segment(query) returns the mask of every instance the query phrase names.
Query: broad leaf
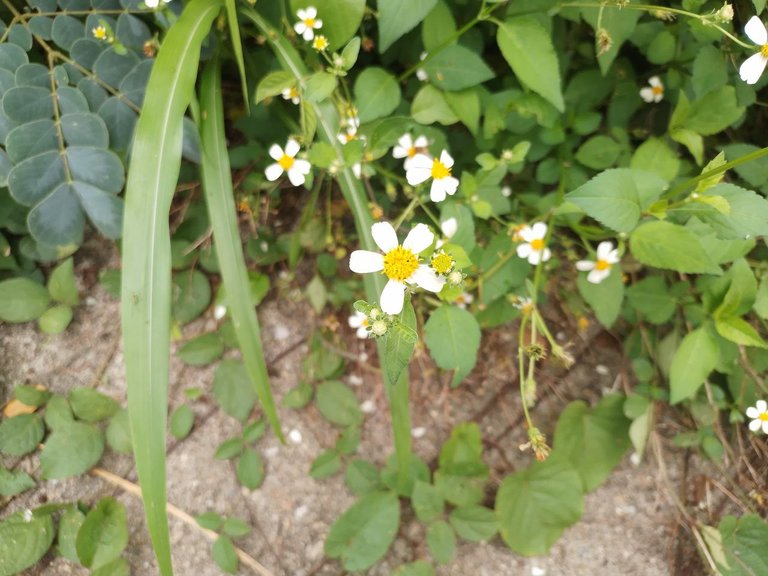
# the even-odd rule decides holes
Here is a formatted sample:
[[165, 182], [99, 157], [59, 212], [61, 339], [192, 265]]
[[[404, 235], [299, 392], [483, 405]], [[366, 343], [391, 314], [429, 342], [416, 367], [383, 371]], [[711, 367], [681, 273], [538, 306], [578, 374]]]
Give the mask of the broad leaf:
[[474, 367], [477, 360], [477, 352], [479, 348], [481, 335], [479, 326], [474, 316], [465, 310], [449, 305], [443, 305], [432, 313], [424, 328], [424, 338], [432, 356], [440, 368], [456, 370], [452, 380], [452, 386], [458, 385], [469, 373]]
[[700, 273], [719, 274], [722, 270], [712, 259], [708, 251], [704, 248], [696, 235], [687, 228], [665, 221], [646, 222], [634, 230], [630, 237], [630, 248], [633, 256], [641, 263], [658, 268], [673, 270], [686, 273]]
[[78, 533], [76, 544], [77, 553], [81, 563], [85, 566], [95, 569], [108, 564], [119, 557], [128, 542], [128, 532], [126, 510], [115, 498], [108, 497], [100, 500], [96, 506], [89, 511]]
[[9, 576], [21, 573], [39, 561], [51, 546], [56, 533], [51, 515], [35, 516], [27, 522], [20, 513], [0, 522], [0, 576]]
[[435, 6], [438, 0], [378, 0], [377, 5], [379, 17], [379, 37], [380, 51], [384, 52], [399, 38], [419, 24]]
[[670, 374], [670, 401], [674, 404], [694, 395], [707, 377], [717, 364], [718, 356], [718, 345], [717, 340], [707, 327], [701, 327], [685, 335], [673, 357]]

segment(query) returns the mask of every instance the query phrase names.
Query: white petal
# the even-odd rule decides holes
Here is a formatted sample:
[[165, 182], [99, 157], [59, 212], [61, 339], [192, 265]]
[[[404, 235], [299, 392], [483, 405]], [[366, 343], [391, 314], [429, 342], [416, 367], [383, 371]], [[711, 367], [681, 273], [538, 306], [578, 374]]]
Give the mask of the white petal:
[[444, 235], [448, 238], [453, 237], [456, 232], [458, 227], [458, 223], [456, 218], [451, 217], [441, 223], [441, 230]]
[[595, 267], [595, 262], [586, 260], [582, 260], [577, 262], [576, 265], [577, 270], [582, 271], [589, 271], [594, 269]]
[[654, 93], [653, 101], [656, 103], [660, 102], [663, 99], [664, 95], [663, 91], [661, 92]]
[[429, 142], [428, 141], [427, 137], [423, 135], [417, 137], [413, 145], [416, 148], [425, 148], [427, 147]]
[[438, 276], [432, 268], [426, 265], [420, 265], [408, 281], [415, 283], [422, 288], [431, 292], [437, 293], [441, 291], [446, 281], [444, 277]]
[[382, 292], [380, 304], [383, 311], [388, 314], [398, 314], [402, 311], [404, 300], [405, 284], [391, 280], [389, 280]]
[[645, 102], [650, 103], [654, 101], [655, 95], [651, 87], [644, 87], [639, 92], [640, 96]]
[[417, 69], [415, 74], [418, 80], [424, 82], [428, 80], [428, 75], [425, 70], [421, 69]]
[[532, 265], [537, 265], [541, 262], [542, 252], [540, 251], [531, 250], [530, 254], [528, 256], [528, 262]]
[[758, 431], [761, 427], [762, 423], [761, 420], [757, 419], [756, 420], [752, 420], [749, 425], [749, 429], [754, 432]]
[[294, 24], [294, 29], [297, 34], [302, 35], [307, 29], [307, 28], [306, 24], [302, 21], [301, 21]]
[[314, 23], [314, 27], [315, 29], [319, 29], [323, 27], [323, 23], [322, 19], [316, 19]]
[[440, 161], [445, 167], [450, 168], [454, 165], [454, 160], [446, 150], [442, 150], [440, 158]]
[[432, 244], [434, 240], [434, 235], [430, 230], [428, 226], [422, 223], [415, 226], [408, 234], [403, 243], [403, 247], [410, 250], [415, 254], [419, 254]]
[[745, 26], [745, 33], [751, 41], [760, 46], [768, 43], [768, 32], [765, 26], [759, 17], [755, 16], [752, 16]]
[[430, 190], [430, 197], [431, 201], [436, 202], [442, 202], [446, 197], [446, 193], [447, 189], [445, 179], [441, 179], [439, 180], [433, 180]]
[[398, 146], [403, 149], [407, 152], [413, 146], [413, 142], [410, 133], [406, 133], [399, 138], [397, 142]]
[[613, 243], [609, 241], [600, 242], [596, 250], [597, 258], [601, 260], [607, 260], [609, 255], [613, 250]]
[[588, 274], [587, 278], [588, 282], [595, 284], [599, 284], [606, 278], [610, 275], [610, 269], [602, 270], [594, 269]]
[[354, 314], [348, 317], [348, 325], [353, 328], [358, 328], [362, 326], [365, 319], [366, 319], [366, 315], [358, 311], [357, 310]]
[[761, 399], [756, 402], [755, 406], [759, 412], [764, 413], [768, 410], [768, 402], [765, 402], [767, 401]]
[[402, 146], [398, 144], [398, 145], [394, 146], [393, 149], [392, 154], [394, 158], [399, 159], [403, 158], [407, 158], [408, 156], [409, 149]]
[[445, 190], [448, 195], [454, 195], [459, 185], [459, 180], [451, 176], [441, 179], [441, 181]]
[[648, 82], [651, 87], [662, 87], [663, 89], [663, 84], [658, 76], [653, 76], [649, 78]]
[[315, 19], [317, 15], [317, 10], [314, 6], [310, 6], [305, 9], [305, 14], [304, 18], [307, 19]]
[[768, 60], [761, 52], [757, 52], [741, 64], [739, 71], [740, 78], [747, 83], [751, 85], [757, 83], [765, 68]]
[[268, 151], [270, 157], [277, 161], [279, 161], [283, 156], [283, 150], [278, 144], [273, 144]]
[[145, 0], [145, 5], [149, 8], [155, 8], [158, 6], [159, 2], [159, 0]]
[[291, 157], [295, 157], [298, 152], [300, 148], [299, 144], [295, 139], [289, 138], [287, 141], [285, 148], [285, 154]]
[[433, 159], [428, 155], [423, 153], [419, 153], [412, 157], [412, 168], [424, 169], [429, 170], [430, 174], [433, 166]]
[[352, 252], [350, 256], [349, 267], [351, 271], [358, 273], [366, 273], [377, 272], [383, 270], [383, 255], [378, 253], [364, 250], [357, 250]]
[[533, 224], [532, 228], [533, 234], [534, 239], [545, 239], [547, 232], [547, 225], [542, 222], [538, 222]]
[[304, 175], [308, 175], [311, 169], [311, 164], [306, 160], [299, 159], [295, 160], [291, 170], [295, 170], [295, 171]]
[[295, 165], [286, 172], [290, 181], [293, 186], [300, 186], [304, 184], [306, 179], [306, 172], [302, 172]]
[[410, 159], [406, 173], [406, 179], [410, 185], [417, 185], [423, 183], [431, 177], [431, 168], [423, 168], [414, 166], [414, 158]]
[[301, 20], [303, 20], [307, 18], [307, 13], [305, 9], [298, 9], [296, 13], [297, 17]]
[[551, 250], [548, 248], [544, 248], [541, 260], [543, 261], [541, 262], [547, 262], [551, 257]]
[[360, 162], [353, 164], [352, 169], [353, 174], [358, 180], [361, 178], [362, 174], [362, 165]]
[[309, 27], [306, 27], [306, 28], [302, 35], [303, 39], [307, 41], [310, 41], [314, 39], [314, 32], [313, 28]]
[[356, 337], [360, 339], [367, 339], [368, 337], [368, 332], [366, 327], [362, 326], [361, 326], [357, 328], [356, 333]]
[[521, 258], [528, 258], [533, 251], [530, 244], [521, 244], [516, 248], [517, 255]]
[[746, 411], [746, 416], [751, 419], [755, 419], [759, 417], [760, 413], [757, 409], [756, 407], [748, 407]]
[[762, 430], [764, 434], [768, 435], [768, 421], [762, 421]]
[[283, 168], [279, 164], [275, 163], [268, 166], [265, 170], [265, 174], [268, 181], [274, 181], [278, 179], [283, 173]]
[[397, 247], [399, 243], [395, 230], [389, 222], [379, 222], [373, 224], [371, 230], [372, 236], [377, 246], [385, 253], [389, 252]]
[[520, 238], [527, 242], [530, 242], [536, 238], [533, 231], [531, 227], [526, 225], [519, 230], [518, 234]]

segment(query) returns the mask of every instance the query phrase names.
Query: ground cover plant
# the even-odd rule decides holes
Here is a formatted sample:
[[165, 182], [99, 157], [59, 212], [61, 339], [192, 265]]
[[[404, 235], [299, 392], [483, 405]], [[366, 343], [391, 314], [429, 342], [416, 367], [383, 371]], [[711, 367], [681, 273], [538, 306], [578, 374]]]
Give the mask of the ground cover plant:
[[[542, 555], [584, 514], [584, 496], [601, 485], [627, 455], [637, 464], [659, 458], [662, 444], [693, 450], [719, 471], [724, 503], [715, 519], [674, 500], [700, 559], [700, 570], [723, 575], [766, 574], [768, 413], [766, 320], [768, 316], [768, 155], [764, 93], [768, 46], [763, 0], [726, 3], [697, 0], [653, 6], [632, 1], [308, 0], [241, 2], [233, 0], [1, 0], [0, 57], [0, 322], [34, 322], [51, 337], [66, 331], [81, 304], [74, 264], [87, 237], [119, 242], [121, 266], [100, 271], [102, 287], [119, 297], [128, 407], [90, 387], [77, 388], [66, 395], [24, 384], [9, 390], [0, 432], [0, 493], [8, 500], [46, 481], [93, 472], [122, 487], [124, 480], [96, 467], [106, 449], [132, 453], [160, 574], [172, 575], [166, 492], [166, 431], [183, 440], [196, 423], [192, 407], [208, 390], [188, 389], [186, 402], [167, 415], [171, 341], [182, 339], [177, 356], [191, 367], [217, 363], [210, 391], [218, 406], [241, 424], [241, 432], [219, 445], [215, 458], [232, 461], [241, 486], [257, 491], [267, 473], [257, 442], [268, 433], [285, 442], [280, 412], [313, 406], [339, 430], [336, 442], [310, 463], [310, 475], [318, 481], [341, 474], [357, 500], [330, 526], [323, 553], [348, 573], [369, 570], [388, 552], [406, 516], [425, 525], [426, 554], [396, 568], [400, 576], [434, 574], [454, 560], [458, 541], [500, 540], [516, 555]], [[413, 453], [410, 399], [415, 351], [425, 350], [451, 388], [461, 387], [477, 364], [483, 335], [494, 329], [514, 334], [515, 397], [524, 415], [528, 465], [495, 478], [485, 460], [483, 432], [474, 421], [456, 424], [431, 467]], [[274, 399], [255, 308], [270, 291], [281, 296], [297, 288], [319, 317], [346, 317], [355, 337], [375, 341], [376, 361], [391, 420], [392, 453], [383, 467], [359, 450], [365, 408], [343, 380], [345, 357], [334, 349], [332, 324], [318, 322], [296, 387]], [[120, 502], [106, 497], [96, 502], [58, 502], [10, 515], [0, 522], [0, 574], [19, 574], [51, 551], [98, 574], [128, 574], [126, 514]], [[556, 301], [579, 326], [595, 322], [620, 339], [632, 377], [591, 405], [579, 399], [562, 406], [554, 423], [537, 412], [542, 369], [578, 362], [568, 340], [557, 337], [548, 310]], [[235, 573], [239, 559], [257, 573], [270, 572], [234, 544], [251, 530], [242, 519], [209, 512], [196, 518], [213, 542], [212, 556], [223, 571]], [[185, 338], [185, 326], [202, 317], [213, 317], [215, 329]], [[40, 461], [34, 476], [17, 468], [24, 457]]]

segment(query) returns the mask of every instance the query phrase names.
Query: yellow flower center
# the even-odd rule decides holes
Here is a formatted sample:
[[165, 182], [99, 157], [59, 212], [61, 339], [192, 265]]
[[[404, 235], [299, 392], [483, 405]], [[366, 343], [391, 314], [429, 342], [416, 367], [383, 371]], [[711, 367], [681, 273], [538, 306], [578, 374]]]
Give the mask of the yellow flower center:
[[595, 269], [599, 271], [610, 270], [611, 266], [611, 265], [608, 261], [604, 260], [598, 259], [595, 264]]
[[328, 45], [328, 40], [323, 36], [319, 36], [314, 39], [313, 44], [313, 48], [318, 51], [322, 51], [326, 49]]
[[284, 155], [279, 159], [277, 163], [284, 169], [282, 170], [288, 171], [294, 164], [294, 159], [286, 154], [282, 154]]
[[94, 37], [98, 39], [102, 39], [106, 38], [106, 30], [104, 27], [100, 26], [92, 30], [93, 34]]
[[314, 28], [316, 20], [314, 19], [316, 18], [307, 18], [303, 20], [304, 24], [309, 28]]
[[764, 412], [760, 414], [759, 414], [758, 418], [759, 420], [764, 422], [768, 421], [768, 412]]
[[415, 254], [410, 250], [399, 245], [395, 249], [391, 250], [384, 255], [383, 270], [384, 274], [391, 280], [402, 282], [411, 277], [418, 267], [418, 260]]
[[294, 87], [291, 87], [289, 92], [289, 96], [291, 99], [298, 98], [299, 96], [299, 92], [297, 86], [292, 86]]
[[432, 178], [436, 180], [447, 178], [451, 175], [451, 169], [447, 167], [438, 159], [434, 159], [432, 168], [431, 173]]
[[413, 146], [409, 148], [407, 154], [408, 157], [411, 158], [416, 155], [416, 148]]
[[760, 51], [763, 57], [768, 58], [768, 44], [764, 44], [763, 46], [762, 44]]
[[545, 244], [543, 239], [535, 239], [530, 242], [530, 244], [531, 248], [535, 251], [541, 251], [544, 247]]
[[664, 90], [663, 86], [653, 86], [652, 85], [651, 90], [654, 95], [658, 96], [663, 94]]
[[449, 272], [453, 267], [454, 263], [453, 258], [449, 255], [445, 253], [441, 253], [432, 257], [431, 262], [431, 266], [437, 273], [441, 274], [445, 274]]

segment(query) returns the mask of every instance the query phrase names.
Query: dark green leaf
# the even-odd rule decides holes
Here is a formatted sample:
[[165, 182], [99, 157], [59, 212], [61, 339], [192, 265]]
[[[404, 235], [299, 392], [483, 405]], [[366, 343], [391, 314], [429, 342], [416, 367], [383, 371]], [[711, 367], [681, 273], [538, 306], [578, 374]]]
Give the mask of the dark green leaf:
[[106, 431], [106, 440], [111, 449], [117, 452], [125, 454], [131, 453], [132, 447], [129, 418], [127, 410], [121, 409], [111, 418]]
[[72, 409], [76, 417], [87, 422], [97, 422], [112, 417], [119, 409], [119, 404], [113, 399], [90, 388], [80, 387], [71, 391], [69, 395], [69, 401]]
[[418, 518], [424, 523], [428, 523], [442, 515], [444, 511], [445, 504], [443, 498], [435, 487], [427, 482], [418, 481], [414, 483], [414, 488], [411, 499], [414, 510]]
[[464, 539], [470, 541], [487, 541], [494, 537], [498, 529], [498, 524], [493, 511], [483, 506], [467, 506], [455, 508], [451, 513], [449, 520], [457, 534]]
[[213, 387], [214, 396], [226, 413], [243, 422], [248, 418], [256, 402], [257, 398], [243, 363], [237, 360], [227, 359], [220, 363], [214, 376]]
[[36, 414], [24, 414], [3, 420], [0, 424], [0, 452], [10, 456], [22, 456], [35, 450], [45, 434], [45, 429], [42, 418]]
[[198, 270], [178, 272], [174, 276], [173, 317], [182, 324], [188, 323], [201, 315], [211, 302], [211, 289], [210, 284], [206, 276]]
[[748, 514], [738, 518], [731, 516], [725, 516], [718, 526], [727, 565], [721, 564], [723, 576], [754, 576], [761, 574], [768, 573], [768, 560], [765, 554], [766, 547], [768, 543], [768, 524], [758, 516], [753, 514]]
[[244, 521], [238, 518], [228, 518], [224, 523], [222, 527], [222, 531], [229, 536], [236, 537], [245, 536], [251, 532], [251, 526]]
[[494, 73], [482, 59], [474, 51], [459, 44], [455, 44], [444, 48], [421, 67], [428, 75], [431, 82], [440, 89], [450, 91], [457, 91], [476, 86], [494, 77]]
[[76, 422], [62, 423], [54, 429], [44, 446], [40, 457], [42, 476], [47, 479], [59, 479], [78, 475], [84, 473], [96, 464], [101, 457], [104, 447], [104, 435], [95, 425]]

